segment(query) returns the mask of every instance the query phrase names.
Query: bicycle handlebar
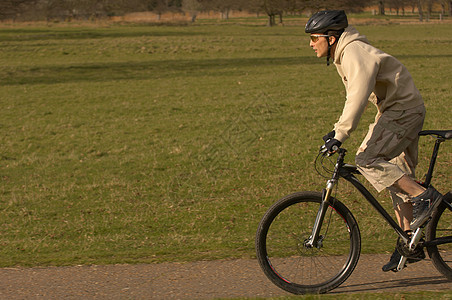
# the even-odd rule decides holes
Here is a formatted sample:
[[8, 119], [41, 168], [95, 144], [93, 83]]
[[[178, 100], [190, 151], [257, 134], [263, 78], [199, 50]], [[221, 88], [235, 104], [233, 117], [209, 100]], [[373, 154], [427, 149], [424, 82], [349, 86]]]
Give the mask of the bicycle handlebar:
[[332, 147], [333, 152], [328, 152], [328, 150], [325, 145], [322, 145], [320, 148], [319, 153], [323, 153], [321, 154], [330, 156], [337, 152], [339, 149], [340, 148], [336, 146], [336, 145]]

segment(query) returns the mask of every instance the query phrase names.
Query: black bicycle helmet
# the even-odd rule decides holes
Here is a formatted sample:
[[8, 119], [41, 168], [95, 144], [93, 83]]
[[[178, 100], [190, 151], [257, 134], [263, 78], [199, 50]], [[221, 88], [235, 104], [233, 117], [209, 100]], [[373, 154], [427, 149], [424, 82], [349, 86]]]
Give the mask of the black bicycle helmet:
[[331, 45], [328, 37], [328, 45], [327, 64], [328, 66], [331, 54], [331, 49], [333, 45], [337, 42], [339, 37], [348, 25], [347, 17], [344, 10], [327, 10], [325, 11], [320, 11], [311, 16], [307, 23], [305, 27], [305, 33], [319, 33], [326, 34], [330, 31], [340, 32], [333, 35], [336, 36], [336, 41]]
[[325, 11], [320, 11], [314, 14], [308, 21], [305, 27], [305, 33], [324, 33], [330, 30], [336, 30], [336, 31], [345, 29], [348, 25], [347, 17], [344, 10], [329, 10]]

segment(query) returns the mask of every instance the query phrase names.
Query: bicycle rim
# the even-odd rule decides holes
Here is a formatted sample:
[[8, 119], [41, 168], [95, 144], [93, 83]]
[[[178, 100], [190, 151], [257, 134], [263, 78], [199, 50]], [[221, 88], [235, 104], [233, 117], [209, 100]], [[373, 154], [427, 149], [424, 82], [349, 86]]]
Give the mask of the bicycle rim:
[[322, 245], [318, 248], [308, 248], [304, 247], [304, 241], [310, 237], [321, 199], [321, 193], [303, 192], [288, 196], [275, 204], [262, 219], [257, 235], [256, 244], [258, 259], [264, 272], [271, 281], [281, 288], [294, 294], [317, 293], [324, 293], [338, 286], [347, 279], [355, 267], [359, 258], [360, 246], [360, 236], [358, 227], [355, 220], [349, 210], [337, 200], [329, 207], [320, 233], [323, 238]]
[[[448, 207], [444, 202], [434, 211], [432, 218], [427, 227], [426, 238], [427, 242], [432, 241], [439, 238], [452, 237], [452, 209]], [[427, 247], [427, 250], [434, 265], [437, 270], [450, 280], [452, 280], [452, 243], [446, 243]]]

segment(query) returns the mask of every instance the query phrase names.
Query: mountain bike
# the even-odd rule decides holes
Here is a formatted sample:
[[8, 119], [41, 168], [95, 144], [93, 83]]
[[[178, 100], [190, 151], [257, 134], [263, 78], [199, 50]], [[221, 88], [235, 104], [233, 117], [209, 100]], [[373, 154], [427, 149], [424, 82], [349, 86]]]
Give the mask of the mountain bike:
[[[402, 256], [395, 271], [401, 271], [406, 265], [407, 259], [417, 257], [426, 249], [436, 269], [448, 279], [452, 281], [452, 195], [450, 191], [442, 197], [441, 202], [427, 221], [413, 232], [403, 230], [375, 198], [355, 176], [360, 174], [356, 166], [345, 163], [346, 149], [338, 148], [336, 163], [323, 145], [316, 159], [316, 166], [322, 167], [330, 176], [325, 188], [322, 192], [302, 191], [283, 197], [269, 208], [261, 220], [257, 230], [255, 244], [258, 261], [265, 275], [277, 286], [293, 294], [325, 293], [341, 285], [352, 273], [358, 262], [361, 249], [361, 238], [358, 224], [351, 211], [340, 201], [332, 195], [333, 189], [341, 178], [349, 181], [379, 213], [394, 230], [398, 236], [397, 249]], [[421, 183], [426, 188], [430, 185], [439, 149], [441, 143], [452, 138], [452, 130], [427, 130], [419, 132], [420, 136], [432, 135], [436, 139], [425, 182]]]

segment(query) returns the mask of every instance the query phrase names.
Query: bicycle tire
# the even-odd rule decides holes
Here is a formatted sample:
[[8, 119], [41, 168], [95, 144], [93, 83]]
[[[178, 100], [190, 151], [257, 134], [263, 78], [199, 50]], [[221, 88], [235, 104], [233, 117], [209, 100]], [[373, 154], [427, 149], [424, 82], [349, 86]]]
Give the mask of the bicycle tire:
[[[432, 218], [428, 224], [426, 230], [426, 242], [432, 241], [436, 238], [452, 236], [452, 209], [444, 202], [432, 213]], [[429, 255], [435, 268], [448, 279], [452, 281], [452, 243], [446, 243], [448, 244], [435, 245], [426, 247]], [[447, 197], [445, 200], [451, 203], [451, 197]]]
[[258, 227], [255, 244], [258, 261], [265, 274], [274, 284], [282, 289], [294, 294], [325, 293], [339, 286], [349, 277], [358, 263], [361, 247], [361, 238], [357, 222], [347, 207], [335, 198], [331, 199], [322, 227], [321, 233], [324, 237], [321, 248], [314, 248], [308, 249], [303, 246], [303, 242], [310, 237], [315, 218], [322, 199], [322, 194], [318, 192], [299, 192], [283, 198], [270, 207], [263, 217]]

